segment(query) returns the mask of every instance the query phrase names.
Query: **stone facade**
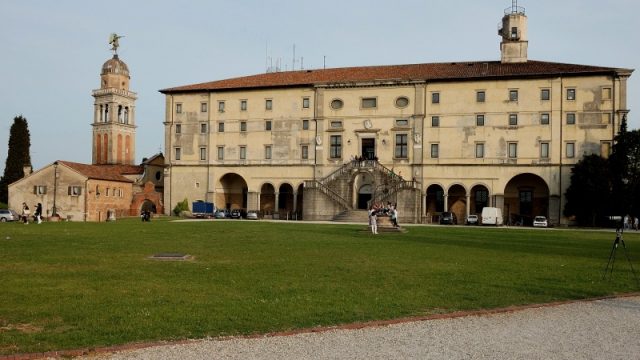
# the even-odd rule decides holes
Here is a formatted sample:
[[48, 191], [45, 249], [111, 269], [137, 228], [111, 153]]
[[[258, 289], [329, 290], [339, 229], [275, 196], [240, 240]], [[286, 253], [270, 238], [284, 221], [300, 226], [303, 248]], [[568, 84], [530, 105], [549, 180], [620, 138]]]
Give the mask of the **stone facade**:
[[[373, 200], [395, 201], [409, 222], [428, 222], [436, 220], [442, 211], [454, 211], [461, 222], [470, 213], [480, 213], [483, 206], [502, 207], [506, 222], [528, 222], [536, 215], [545, 215], [555, 224], [567, 222], [561, 216], [572, 167], [586, 154], [608, 155], [621, 120], [628, 112], [626, 100], [627, 80], [634, 70], [533, 61], [527, 59], [526, 17], [521, 7], [505, 14], [501, 36], [502, 61], [423, 64], [296, 71], [262, 74], [160, 90], [166, 95], [165, 144], [168, 164], [165, 173], [165, 213], [182, 199], [212, 201], [219, 207], [242, 208], [290, 217], [328, 220], [347, 210], [362, 209]], [[358, 171], [353, 169], [352, 158], [376, 159]], [[384, 181], [389, 172], [398, 176], [399, 182]]]

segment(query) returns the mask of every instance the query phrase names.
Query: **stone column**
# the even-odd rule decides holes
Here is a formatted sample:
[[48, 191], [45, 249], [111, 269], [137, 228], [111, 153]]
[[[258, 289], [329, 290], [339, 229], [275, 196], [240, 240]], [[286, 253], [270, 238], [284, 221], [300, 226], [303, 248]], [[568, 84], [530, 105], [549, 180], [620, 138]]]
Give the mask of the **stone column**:
[[260, 211], [261, 202], [260, 201], [261, 194], [260, 192], [256, 192], [257, 201], [256, 202], [256, 209], [254, 210]]
[[274, 207], [274, 218], [279, 218], [279, 192], [275, 192]]
[[297, 199], [298, 193], [299, 192], [295, 191], [293, 193], [293, 212], [295, 213], [297, 210]]
[[470, 214], [470, 195], [468, 192], [466, 195], [466, 218], [468, 218]]
[[449, 211], [448, 208], [448, 195], [446, 194], [443, 195], [444, 201], [444, 210], [445, 212]]

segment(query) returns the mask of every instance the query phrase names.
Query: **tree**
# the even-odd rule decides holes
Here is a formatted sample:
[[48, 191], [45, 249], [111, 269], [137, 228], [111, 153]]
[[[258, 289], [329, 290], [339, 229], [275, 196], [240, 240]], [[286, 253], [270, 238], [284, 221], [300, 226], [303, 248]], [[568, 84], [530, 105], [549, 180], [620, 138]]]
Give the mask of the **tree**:
[[640, 214], [640, 185], [640, 130], [627, 131], [627, 120], [625, 115], [622, 120], [619, 132], [614, 139], [614, 143], [609, 161], [612, 183], [612, 195], [614, 210], [617, 215], [632, 214], [636, 215]]
[[571, 181], [570, 185], [565, 194], [567, 201], [564, 211], [564, 215], [568, 217], [574, 216], [579, 225], [593, 226], [603, 224], [607, 216], [611, 215], [611, 178], [607, 159], [602, 158], [598, 155], [588, 155], [578, 162], [572, 170]]
[[0, 202], [8, 203], [8, 185], [24, 177], [24, 166], [31, 166], [30, 153], [30, 132], [29, 134], [27, 119], [21, 116], [14, 117], [14, 122], [11, 127], [8, 148], [8, 153], [4, 170], [4, 174], [0, 180]]

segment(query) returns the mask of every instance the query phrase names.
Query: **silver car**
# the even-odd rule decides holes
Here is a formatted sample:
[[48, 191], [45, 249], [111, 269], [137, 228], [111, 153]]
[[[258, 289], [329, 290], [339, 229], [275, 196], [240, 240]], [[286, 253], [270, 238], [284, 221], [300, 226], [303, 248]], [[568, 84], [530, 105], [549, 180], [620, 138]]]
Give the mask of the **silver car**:
[[15, 221], [19, 221], [20, 217], [15, 211], [8, 209], [0, 209], [0, 222]]
[[253, 220], [258, 220], [258, 215], [256, 211], [248, 211], [246, 217], [246, 219]]

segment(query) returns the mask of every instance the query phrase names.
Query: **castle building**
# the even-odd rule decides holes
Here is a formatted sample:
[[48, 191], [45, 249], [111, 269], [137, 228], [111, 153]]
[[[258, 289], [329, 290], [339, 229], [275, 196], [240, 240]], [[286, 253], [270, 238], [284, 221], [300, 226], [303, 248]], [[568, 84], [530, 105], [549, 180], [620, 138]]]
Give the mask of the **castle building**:
[[545, 215], [555, 224], [568, 223], [562, 214], [572, 167], [587, 153], [608, 156], [621, 120], [627, 113], [627, 81], [634, 70], [529, 60], [526, 11], [516, 5], [506, 9], [499, 29], [501, 60], [319, 69], [268, 73], [163, 89], [166, 96], [165, 139], [166, 166], [164, 179], [166, 212], [184, 199], [214, 202], [217, 207], [259, 210], [266, 216], [320, 220], [364, 218], [365, 209], [374, 202], [398, 203], [401, 221], [418, 223], [435, 221], [442, 211], [453, 211], [460, 220], [486, 206], [502, 207], [506, 222], [530, 222], [534, 216]]
[[117, 37], [114, 33], [114, 56], [102, 65], [100, 88], [93, 91], [94, 103], [94, 113], [92, 137], [92, 164], [85, 164], [61, 160], [56, 161], [34, 172], [25, 171], [25, 177], [9, 185], [9, 207], [20, 213], [23, 202], [33, 209], [39, 202], [43, 207], [43, 216], [56, 220], [62, 218], [73, 221], [104, 221], [121, 217], [138, 215], [144, 210], [163, 213], [163, 183], [164, 157], [161, 153], [145, 160], [139, 165], [135, 165], [135, 106], [136, 94], [129, 90], [130, 75], [128, 67], [117, 55]]

